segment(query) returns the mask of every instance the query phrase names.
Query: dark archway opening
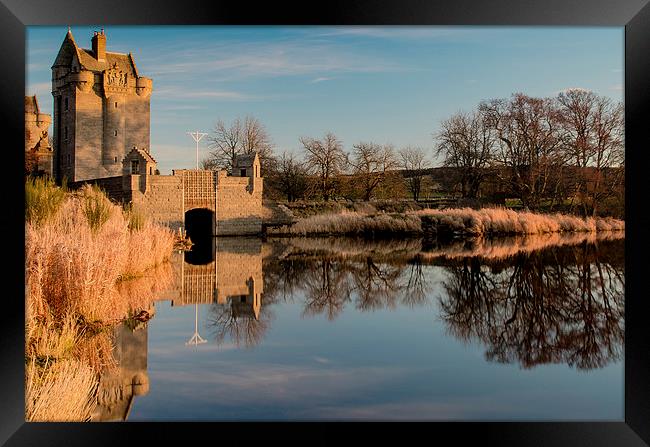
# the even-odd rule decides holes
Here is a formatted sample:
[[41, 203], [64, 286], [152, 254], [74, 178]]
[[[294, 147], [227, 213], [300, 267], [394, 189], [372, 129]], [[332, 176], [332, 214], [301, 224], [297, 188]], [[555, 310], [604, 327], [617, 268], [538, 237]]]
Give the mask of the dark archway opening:
[[214, 235], [215, 219], [214, 212], [208, 209], [202, 208], [195, 209], [191, 209], [185, 213], [185, 229], [187, 234], [193, 242], [198, 243], [196, 242], [207, 240], [211, 241], [211, 240]]
[[209, 263], [214, 260], [214, 240], [213, 240], [215, 220], [214, 219], [214, 212], [208, 209], [203, 208], [191, 209], [185, 213], [185, 227], [186, 233], [193, 243], [192, 250], [185, 253], [185, 261], [191, 264], [199, 265]]

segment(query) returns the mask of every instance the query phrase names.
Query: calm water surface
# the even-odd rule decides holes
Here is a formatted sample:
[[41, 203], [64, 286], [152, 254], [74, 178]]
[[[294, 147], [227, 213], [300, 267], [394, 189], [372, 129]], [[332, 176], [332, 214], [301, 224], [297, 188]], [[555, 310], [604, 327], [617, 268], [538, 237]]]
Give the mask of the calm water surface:
[[623, 420], [624, 239], [594, 240], [592, 236], [553, 237], [456, 243], [442, 246], [419, 240], [374, 242], [344, 239], [216, 239], [214, 244], [188, 253], [176, 253], [166, 274], [170, 284], [153, 304], [154, 318], [136, 330], [119, 329], [116, 340], [124, 374], [147, 383], [130, 393], [117, 394], [106, 404], [101, 419], [164, 420]]

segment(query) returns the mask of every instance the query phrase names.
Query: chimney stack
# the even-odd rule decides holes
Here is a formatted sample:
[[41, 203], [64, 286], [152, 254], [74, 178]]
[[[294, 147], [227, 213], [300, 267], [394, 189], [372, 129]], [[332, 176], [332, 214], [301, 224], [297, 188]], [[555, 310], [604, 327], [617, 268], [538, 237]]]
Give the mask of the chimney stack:
[[92, 39], [92, 48], [95, 58], [99, 61], [105, 61], [106, 55], [106, 38], [103, 27], [100, 32], [94, 32], [94, 35]]

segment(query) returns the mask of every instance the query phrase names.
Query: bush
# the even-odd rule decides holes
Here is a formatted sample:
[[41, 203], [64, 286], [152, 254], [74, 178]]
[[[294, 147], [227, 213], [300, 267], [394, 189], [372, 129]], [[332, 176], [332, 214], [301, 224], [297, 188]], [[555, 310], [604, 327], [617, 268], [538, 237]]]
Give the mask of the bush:
[[146, 221], [146, 216], [140, 209], [133, 206], [133, 204], [127, 204], [124, 208], [124, 212], [125, 216], [128, 221], [128, 227], [131, 232], [135, 231], [139, 231], [143, 229], [145, 225]]
[[50, 219], [60, 208], [66, 198], [66, 187], [64, 182], [63, 187], [57, 187], [51, 179], [38, 177], [28, 177], [26, 182], [25, 191], [25, 216], [26, 222], [29, 222], [36, 226], [39, 226]]
[[84, 185], [81, 191], [81, 193], [84, 199], [84, 212], [92, 231], [97, 232], [109, 219], [113, 205], [100, 188], [94, 185]]

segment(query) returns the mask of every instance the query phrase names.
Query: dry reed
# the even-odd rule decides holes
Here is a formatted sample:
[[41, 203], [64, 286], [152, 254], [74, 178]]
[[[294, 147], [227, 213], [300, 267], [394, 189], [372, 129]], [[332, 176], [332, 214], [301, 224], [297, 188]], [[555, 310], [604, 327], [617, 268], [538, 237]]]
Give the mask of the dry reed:
[[90, 199], [99, 204], [103, 199], [97, 197], [97, 191], [90, 188], [84, 188], [80, 193], [69, 197], [56, 214], [38, 227], [30, 222], [26, 223], [26, 260], [29, 319], [49, 313], [56, 317], [74, 313], [82, 314], [89, 321], [119, 319], [129, 311], [130, 305], [115, 289], [115, 284], [119, 280], [136, 276], [168, 259], [173, 249], [173, 233], [168, 229], [148, 222], [139, 230], [129, 230], [129, 221], [120, 207], [109, 202], [108, 213], [96, 219], [96, 214], [89, 218], [86, 205]]
[[421, 217], [425, 216], [431, 220], [434, 225], [443, 226], [454, 232], [476, 236], [496, 234], [537, 234], [563, 232], [581, 232], [614, 231], [625, 230], [624, 221], [611, 218], [583, 218], [571, 215], [561, 214], [541, 214], [517, 211], [503, 208], [487, 208], [476, 210], [468, 208], [438, 210], [428, 209], [417, 211], [413, 214]]
[[25, 216], [26, 220], [37, 226], [46, 221], [59, 210], [66, 198], [66, 191], [65, 186], [61, 188], [57, 188], [49, 178], [42, 178], [40, 177], [32, 178], [27, 179], [25, 187]]
[[418, 233], [422, 231], [420, 217], [411, 214], [391, 215], [382, 213], [376, 214], [365, 214], [357, 212], [342, 211], [334, 214], [322, 214], [300, 219], [294, 226], [275, 229], [269, 232], [275, 234], [317, 235], [332, 234], [345, 234], [349, 235], [373, 233]]
[[429, 209], [408, 212], [401, 214], [344, 212], [318, 215], [301, 219], [291, 227], [273, 229], [268, 232], [274, 234], [309, 235], [327, 235], [331, 234], [348, 235], [375, 234], [425, 234], [425, 227], [434, 230], [443, 229], [451, 233], [476, 236], [493, 235], [537, 234], [563, 232], [623, 231], [625, 227], [624, 221], [611, 218], [581, 218], [576, 216], [561, 214], [539, 214], [528, 212], [519, 212], [503, 208], [487, 208], [476, 210], [469, 208], [439, 210]]
[[54, 421], [58, 422], [67, 421], [89, 421], [96, 404], [95, 396], [98, 385], [93, 369], [80, 361], [70, 360], [55, 363], [50, 368], [39, 369], [34, 359], [26, 365], [26, 421]]
[[[112, 353], [113, 347], [109, 324], [122, 320], [134, 311], [149, 306], [155, 289], [149, 276], [144, 286], [130, 285], [124, 280], [140, 276], [168, 260], [172, 253], [174, 240], [172, 232], [110, 202], [98, 188], [86, 186], [74, 193], [63, 192], [50, 183], [28, 182], [26, 189], [32, 193], [26, 207], [26, 353], [28, 360], [26, 367], [26, 419], [32, 421], [51, 421], [88, 420], [95, 405], [99, 372], [116, 366]], [[144, 295], [136, 292], [148, 289]]]

